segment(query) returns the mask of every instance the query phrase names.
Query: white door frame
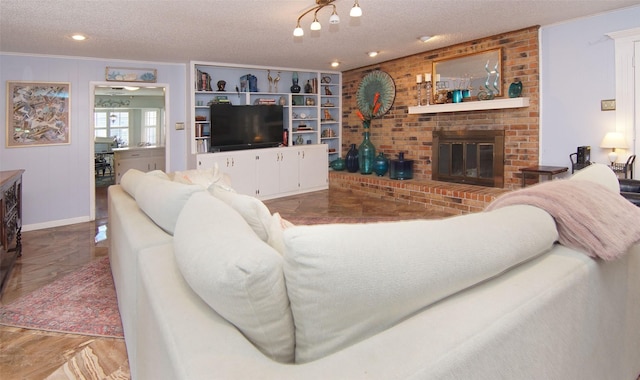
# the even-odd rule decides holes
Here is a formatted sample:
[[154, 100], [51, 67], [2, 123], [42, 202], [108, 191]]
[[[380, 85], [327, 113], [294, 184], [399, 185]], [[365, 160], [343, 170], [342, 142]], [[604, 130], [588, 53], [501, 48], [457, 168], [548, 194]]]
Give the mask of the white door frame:
[[[165, 168], [169, 168], [170, 156], [170, 136], [168, 127], [170, 104], [169, 99], [170, 97], [169, 84], [165, 83], [151, 83], [129, 82], [117, 82], [118, 87], [130, 86], [141, 87], [151, 87], [164, 88], [164, 104], [163, 131], [165, 151]], [[95, 156], [95, 146], [94, 142], [95, 128], [95, 120], [94, 116], [95, 108], [95, 88], [101, 86], [114, 86], [114, 82], [98, 81], [90, 81], [90, 96], [89, 102], [90, 110], [90, 119], [89, 123], [90, 127], [89, 137], [90, 139], [89, 162], [92, 163]], [[95, 203], [95, 165], [90, 164], [90, 199], [90, 203], [89, 207], [90, 211], [90, 220], [94, 221], [96, 216]], [[115, 170], [115, 167], [111, 170]]]

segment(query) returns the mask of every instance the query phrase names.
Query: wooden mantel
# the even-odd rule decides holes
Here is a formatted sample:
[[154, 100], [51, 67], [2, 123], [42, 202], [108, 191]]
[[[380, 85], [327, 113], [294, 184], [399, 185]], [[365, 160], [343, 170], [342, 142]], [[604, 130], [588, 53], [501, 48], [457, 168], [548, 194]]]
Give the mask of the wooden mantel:
[[412, 106], [408, 107], [408, 114], [426, 114], [452, 112], [475, 111], [480, 110], [501, 109], [529, 107], [529, 97], [519, 97], [517, 98], [505, 98], [482, 101], [473, 101], [458, 103], [435, 104], [419, 106]]

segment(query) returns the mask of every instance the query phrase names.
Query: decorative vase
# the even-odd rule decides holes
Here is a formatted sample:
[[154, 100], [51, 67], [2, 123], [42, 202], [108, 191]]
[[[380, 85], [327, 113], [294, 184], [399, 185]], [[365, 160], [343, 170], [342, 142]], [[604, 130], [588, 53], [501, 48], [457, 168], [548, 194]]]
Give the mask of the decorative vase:
[[336, 171], [340, 171], [344, 170], [346, 166], [345, 162], [342, 158], [338, 158], [330, 163], [330, 167], [334, 170]]
[[373, 169], [375, 173], [379, 176], [384, 176], [386, 173], [388, 169], [389, 164], [388, 163], [388, 159], [385, 157], [383, 152], [380, 152], [378, 156], [376, 158], [374, 162]]
[[[374, 145], [370, 142], [370, 134], [369, 130], [365, 126], [365, 131], [363, 133], [364, 138], [359, 148], [359, 169], [361, 174], [371, 174], [373, 171], [373, 166], [375, 158], [375, 149]], [[365, 125], [369, 123], [365, 121]]]
[[399, 152], [397, 160], [391, 160], [390, 165], [390, 169], [389, 173], [390, 175], [390, 179], [404, 180], [413, 178], [413, 160], [404, 160], [404, 152]]
[[290, 89], [292, 93], [299, 93], [301, 90], [301, 88], [298, 83], [299, 79], [298, 74], [297, 72], [293, 72], [292, 77], [292, 84], [293, 84]]
[[521, 96], [522, 90], [522, 83], [519, 81], [514, 81], [509, 87], [509, 89], [508, 94], [510, 98], [516, 98]]
[[358, 171], [359, 167], [359, 153], [357, 147], [356, 149], [356, 144], [352, 144], [351, 143], [350, 148], [345, 157], [345, 165], [347, 169], [348, 172], [354, 173]]

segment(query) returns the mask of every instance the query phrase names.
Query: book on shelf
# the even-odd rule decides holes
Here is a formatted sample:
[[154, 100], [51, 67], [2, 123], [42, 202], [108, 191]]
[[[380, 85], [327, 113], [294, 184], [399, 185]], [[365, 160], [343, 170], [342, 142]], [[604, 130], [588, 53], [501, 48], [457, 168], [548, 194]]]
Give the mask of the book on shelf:
[[254, 101], [254, 105], [275, 105], [276, 103], [275, 99], [269, 98], [259, 98]]

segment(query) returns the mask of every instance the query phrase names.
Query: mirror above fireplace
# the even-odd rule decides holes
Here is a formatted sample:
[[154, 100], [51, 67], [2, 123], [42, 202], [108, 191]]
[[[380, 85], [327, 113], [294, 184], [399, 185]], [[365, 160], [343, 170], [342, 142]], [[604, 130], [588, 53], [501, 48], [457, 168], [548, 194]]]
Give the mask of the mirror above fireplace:
[[504, 94], [502, 82], [502, 55], [501, 48], [498, 48], [485, 51], [436, 60], [432, 62], [432, 71], [433, 89], [434, 95], [440, 90], [470, 89], [470, 96], [472, 100], [477, 100], [478, 94], [482, 91], [487, 92], [487, 82], [489, 88], [493, 93], [493, 97], [499, 97]]

